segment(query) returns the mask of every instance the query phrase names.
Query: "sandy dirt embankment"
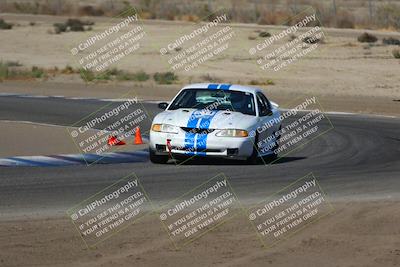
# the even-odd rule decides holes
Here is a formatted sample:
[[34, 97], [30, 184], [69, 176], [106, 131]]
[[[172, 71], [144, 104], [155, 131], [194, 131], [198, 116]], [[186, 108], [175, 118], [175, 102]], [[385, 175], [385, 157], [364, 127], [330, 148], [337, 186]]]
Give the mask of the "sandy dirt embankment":
[[0, 242], [0, 261], [2, 266], [135, 266], [244, 266], [293, 266], [294, 264], [304, 266], [400, 266], [400, 214], [398, 201], [377, 201], [375, 202], [353, 202], [349, 203], [333, 202], [335, 212], [320, 220], [311, 224], [293, 236], [269, 249], [264, 249], [244, 216], [238, 216], [181, 249], [176, 251], [155, 215], [149, 215], [103, 242], [93, 249], [87, 249], [69, 219], [63, 216], [30, 219], [30, 217], [1, 219], [0, 224], [0, 235], [5, 242]]

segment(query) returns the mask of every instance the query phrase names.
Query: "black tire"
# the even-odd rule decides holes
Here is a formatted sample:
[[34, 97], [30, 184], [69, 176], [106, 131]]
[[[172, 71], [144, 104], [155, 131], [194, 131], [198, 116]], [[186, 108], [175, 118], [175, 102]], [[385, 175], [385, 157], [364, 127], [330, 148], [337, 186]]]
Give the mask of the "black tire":
[[[263, 158], [266, 162], [270, 163], [278, 159], [278, 153], [274, 152], [279, 148], [279, 140], [281, 136], [280, 135], [276, 137], [275, 144], [273, 148], [272, 147], [272, 151], [273, 153]], [[280, 132], [281, 128], [281, 126], [279, 129]]]
[[278, 159], [278, 154], [273, 153], [273, 154], [268, 155], [268, 158], [269, 162], [276, 161], [274, 160]]
[[150, 160], [152, 163], [159, 164], [163, 164], [167, 163], [167, 162], [169, 159], [169, 157], [165, 155], [156, 155], [154, 151], [152, 150], [149, 151], [150, 156]]
[[[273, 148], [273, 158], [274, 160], [278, 158], [278, 153], [275, 153], [275, 151], [279, 149], [279, 141], [281, 137], [281, 135], [279, 134], [276, 138], [275, 142], [275, 146]], [[278, 131], [280, 132], [278, 133], [281, 133], [282, 126], [280, 126]]]
[[252, 164], [253, 165], [258, 164], [259, 161], [258, 154], [257, 144], [258, 140], [258, 134], [256, 134], [255, 139], [253, 146], [253, 150], [251, 156], [246, 159], [246, 161], [248, 164]]

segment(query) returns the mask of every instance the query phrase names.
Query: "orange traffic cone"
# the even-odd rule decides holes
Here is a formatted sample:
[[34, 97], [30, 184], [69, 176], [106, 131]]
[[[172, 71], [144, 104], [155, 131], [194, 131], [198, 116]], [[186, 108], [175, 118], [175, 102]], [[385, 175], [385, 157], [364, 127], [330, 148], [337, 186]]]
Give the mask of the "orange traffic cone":
[[127, 144], [125, 142], [120, 140], [115, 136], [111, 136], [108, 138], [108, 142], [107, 142], [109, 146], [114, 146], [114, 145], [116, 146], [123, 145]]
[[144, 144], [142, 138], [140, 130], [140, 127], [137, 127], [135, 133], [135, 137], [134, 144], [137, 145]]

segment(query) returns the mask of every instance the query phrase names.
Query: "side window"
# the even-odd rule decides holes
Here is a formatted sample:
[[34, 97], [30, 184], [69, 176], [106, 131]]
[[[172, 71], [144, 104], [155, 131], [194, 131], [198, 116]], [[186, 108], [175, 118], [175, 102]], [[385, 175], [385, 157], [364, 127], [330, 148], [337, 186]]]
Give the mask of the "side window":
[[260, 93], [261, 97], [264, 101], [269, 111], [270, 110], [272, 109], [271, 105], [269, 101], [264, 94]]
[[257, 102], [259, 113], [259, 117], [266, 116], [269, 114], [269, 110], [268, 105], [262, 97], [262, 94], [258, 93], [257, 94]]

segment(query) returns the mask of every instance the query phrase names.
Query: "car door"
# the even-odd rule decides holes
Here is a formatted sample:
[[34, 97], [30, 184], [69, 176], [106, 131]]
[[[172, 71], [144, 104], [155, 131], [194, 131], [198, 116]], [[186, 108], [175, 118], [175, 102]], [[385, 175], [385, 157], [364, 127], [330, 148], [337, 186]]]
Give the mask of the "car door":
[[257, 130], [258, 134], [258, 138], [257, 147], [260, 153], [261, 154], [265, 154], [271, 149], [272, 145], [275, 141], [274, 134], [277, 130], [278, 121], [277, 114], [273, 112], [273, 108], [268, 100], [265, 95], [260, 92], [259, 91], [256, 95], [257, 100], [259, 123]]

